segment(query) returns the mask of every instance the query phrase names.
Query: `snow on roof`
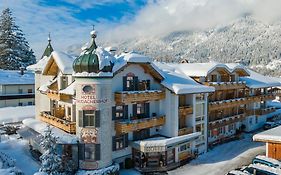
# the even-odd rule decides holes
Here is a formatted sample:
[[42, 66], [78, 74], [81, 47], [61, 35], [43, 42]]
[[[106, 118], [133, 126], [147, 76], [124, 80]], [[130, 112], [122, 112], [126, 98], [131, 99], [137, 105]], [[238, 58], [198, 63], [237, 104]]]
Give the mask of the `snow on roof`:
[[42, 84], [38, 89], [40, 91], [44, 93], [45, 93], [49, 90], [49, 86], [56, 82], [57, 80], [57, 78], [54, 78], [54, 79], [47, 81], [47, 83], [46, 84]]
[[133, 63], [150, 63], [152, 61], [151, 58], [148, 57], [134, 52], [128, 52], [130, 53], [126, 53], [122, 55], [125, 61]]
[[239, 170], [231, 170], [229, 173], [229, 174], [234, 175], [248, 175], [250, 174]]
[[280, 175], [281, 173], [281, 169], [268, 166], [261, 164], [251, 164], [247, 167], [252, 168], [265, 171], [270, 173], [274, 173], [276, 175]]
[[254, 135], [253, 138], [254, 141], [269, 142], [274, 142], [281, 143], [281, 126], [280, 126], [273, 128], [262, 132]]
[[0, 85], [3, 84], [1, 85], [24, 84], [35, 84], [34, 73], [26, 71], [25, 71], [23, 76], [22, 74], [21, 76], [20, 71], [10, 70], [4, 70], [0, 69]]
[[57, 65], [64, 75], [65, 74], [71, 74], [73, 73], [73, 69], [72, 64], [73, 66], [73, 62], [75, 59], [76, 58], [67, 54], [66, 53], [53, 51], [50, 57], [54, 59], [57, 64]]
[[281, 168], [281, 162], [275, 159], [267, 157], [263, 155], [259, 155], [254, 158], [262, 160], [269, 162], [278, 166]]
[[[51, 126], [52, 130], [52, 132], [54, 135], [54, 136], [58, 138], [58, 143], [75, 144], [77, 143], [78, 139], [75, 135], [72, 135], [65, 132], [55, 127]], [[28, 127], [43, 135], [45, 130], [48, 125], [47, 123], [31, 118], [29, 118], [24, 120], [23, 119], [23, 124]]]
[[7, 123], [19, 122], [27, 118], [30, 118], [35, 116], [35, 106], [19, 106], [17, 107], [8, 107], [0, 108], [0, 123], [4, 124]]
[[105, 66], [109, 66], [114, 63], [116, 59], [115, 57], [111, 55], [112, 54], [101, 47], [98, 47], [95, 52], [97, 55], [99, 59], [99, 69], [102, 70]]
[[70, 95], [74, 95], [75, 93], [75, 88], [74, 90], [75, 86], [75, 82], [72, 82], [69, 86], [64, 89], [59, 91], [59, 93]]
[[43, 58], [39, 60], [36, 64], [31, 65], [26, 68], [27, 70], [36, 71], [42, 71], [46, 65], [50, 57], [44, 56]]
[[271, 77], [265, 76], [256, 72], [255, 72], [251, 70], [247, 70], [250, 72], [250, 76], [244, 77], [240, 77], [241, 82], [242, 81], [245, 81], [247, 86], [250, 88], [265, 88], [269, 87], [280, 86], [281, 84], [281, 82], [279, 81], [275, 81], [277, 80]]
[[143, 140], [135, 141], [133, 144], [133, 146], [138, 146], [140, 147], [140, 151], [144, 151], [145, 153], [145, 147], [161, 147], [163, 148], [162, 151], [165, 151], [168, 147], [173, 146], [179, 144], [183, 142], [185, 142], [198, 138], [201, 134], [200, 132], [197, 132], [189, 134], [186, 135], [169, 138], [161, 137], [156, 137]]
[[225, 68], [227, 72], [232, 72], [232, 70], [224, 64], [223, 64], [212, 62], [208, 63], [179, 63], [181, 64], [171, 63], [167, 65], [170, 65], [168, 66], [175, 67], [187, 76], [200, 77], [200, 76], [204, 77], [208, 75], [210, 73], [217, 68]]
[[214, 87], [210, 87], [208, 86], [202, 85], [194, 81], [194, 80], [180, 71], [182, 70], [175, 66], [171, 66], [171, 64], [162, 63], [158, 62], [153, 62], [152, 66], [158, 68], [158, 72], [160, 69], [160, 74], [163, 75], [164, 79], [161, 83], [162, 85], [171, 90], [177, 94], [185, 94], [196, 93], [213, 92], [215, 91]]

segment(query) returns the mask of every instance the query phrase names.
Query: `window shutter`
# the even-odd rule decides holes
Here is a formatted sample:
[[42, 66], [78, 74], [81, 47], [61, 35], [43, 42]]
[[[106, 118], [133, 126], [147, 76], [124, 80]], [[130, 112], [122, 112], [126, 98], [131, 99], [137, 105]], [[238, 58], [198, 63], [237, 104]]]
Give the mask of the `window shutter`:
[[136, 117], [137, 115], [137, 104], [133, 104], [132, 107], [133, 105], [133, 117]]
[[113, 136], [112, 139], [112, 151], [116, 151], [116, 142], [115, 138], [117, 137]]
[[95, 160], [100, 160], [100, 144], [95, 144]]
[[79, 160], [84, 160], [85, 158], [85, 145], [83, 144], [78, 144], [78, 154]]
[[78, 114], [79, 120], [79, 127], [83, 127], [83, 111], [80, 110], [78, 113], [80, 114]]
[[134, 76], [136, 77], [133, 77], [134, 90], [137, 91], [138, 89], [138, 77]]
[[100, 111], [98, 110], [96, 111], [95, 112], [95, 127], [100, 127]]
[[149, 119], [150, 115], [150, 104], [149, 103], [145, 103], [145, 113], [146, 117], [148, 117]]
[[127, 77], [125, 75], [123, 78], [123, 90], [126, 91], [127, 91], [126, 82], [127, 84], [126, 80], [127, 82]]
[[112, 120], [116, 120], [116, 106], [115, 106], [113, 107], [112, 108]]
[[125, 139], [124, 137], [125, 143], [125, 148], [128, 147], [128, 133], [124, 135]]
[[123, 114], [124, 119], [128, 119], [128, 105], [124, 105], [124, 109]]

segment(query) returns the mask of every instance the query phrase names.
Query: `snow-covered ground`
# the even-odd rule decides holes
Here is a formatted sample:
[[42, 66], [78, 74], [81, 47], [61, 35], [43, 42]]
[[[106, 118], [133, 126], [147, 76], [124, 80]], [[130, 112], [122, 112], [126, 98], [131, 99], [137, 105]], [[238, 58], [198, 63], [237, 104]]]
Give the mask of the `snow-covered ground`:
[[188, 164], [184, 166], [169, 172], [169, 174], [176, 175], [223, 175], [233, 169], [241, 167], [241, 166], [250, 164], [252, 160], [256, 155], [261, 154], [265, 154], [265, 144], [258, 142], [252, 142], [252, 134], [246, 134], [244, 139], [227, 143], [216, 147], [212, 150], [200, 156]]
[[8, 107], [0, 108], [0, 124], [2, 124], [14, 122], [19, 122], [27, 118], [34, 118], [35, 114], [35, 106], [19, 106], [17, 107]]
[[[0, 144], [0, 151], [4, 153], [13, 159], [17, 160], [16, 161], [15, 164], [16, 168], [20, 169], [25, 175], [33, 175], [39, 169], [39, 165], [38, 162], [33, 159], [29, 151], [28, 142], [14, 137], [9, 137], [9, 139], [4, 139]], [[3, 175], [10, 175], [9, 173], [10, 169], [0, 169], [0, 174]]]

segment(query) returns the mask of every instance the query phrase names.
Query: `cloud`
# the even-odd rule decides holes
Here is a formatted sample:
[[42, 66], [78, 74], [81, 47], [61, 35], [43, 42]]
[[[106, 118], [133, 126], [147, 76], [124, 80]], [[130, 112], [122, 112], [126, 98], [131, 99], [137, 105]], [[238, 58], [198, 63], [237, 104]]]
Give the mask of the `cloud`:
[[118, 40], [136, 37], [145, 37], [162, 36], [173, 31], [192, 30], [203, 30], [228, 23], [246, 14], [250, 14], [259, 20], [268, 23], [277, 21], [281, 19], [281, 12], [279, 9], [281, 5], [281, 0], [202, 0], [159, 0], [157, 1], [152, 1], [146, 6], [138, 12], [133, 21], [123, 21], [123, 23], [107, 31], [107, 39], [116, 39]]

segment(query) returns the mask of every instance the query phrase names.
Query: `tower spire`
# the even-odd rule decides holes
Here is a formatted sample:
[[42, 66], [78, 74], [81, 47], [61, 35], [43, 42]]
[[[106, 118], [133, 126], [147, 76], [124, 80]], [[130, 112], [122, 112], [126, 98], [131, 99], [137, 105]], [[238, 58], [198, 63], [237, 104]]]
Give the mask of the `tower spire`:
[[50, 44], [51, 40], [51, 36], [49, 31], [48, 37], [48, 41]]

